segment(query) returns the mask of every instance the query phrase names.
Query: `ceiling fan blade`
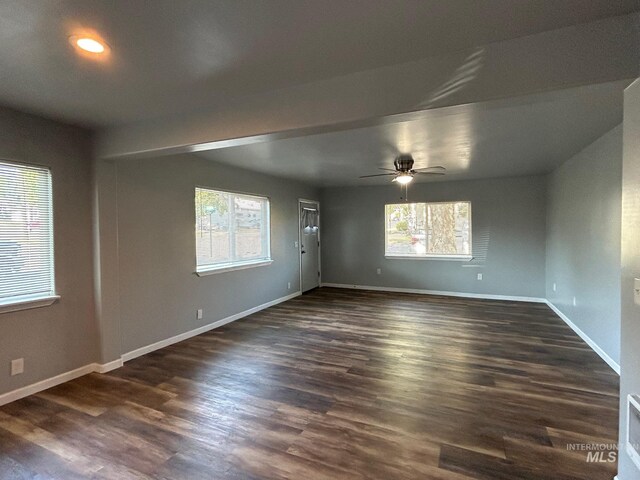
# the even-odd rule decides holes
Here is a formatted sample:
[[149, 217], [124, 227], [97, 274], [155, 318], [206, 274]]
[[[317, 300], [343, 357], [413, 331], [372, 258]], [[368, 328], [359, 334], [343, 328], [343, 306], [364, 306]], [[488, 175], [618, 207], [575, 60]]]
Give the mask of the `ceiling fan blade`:
[[428, 170], [445, 171], [446, 171], [446, 168], [442, 166], [431, 166], [433, 167], [428, 167], [416, 169], [414, 170], [417, 172]]
[[392, 173], [387, 173], [386, 174], [382, 174], [368, 175], [358, 177], [360, 178], [368, 178], [372, 177], [387, 176], [393, 176], [396, 174]]
[[430, 175], [435, 175], [439, 176], [441, 175], [445, 175], [445, 172], [441, 171], [440, 172], [436, 171], [434, 172], [430, 172], [416, 171], [415, 174]]

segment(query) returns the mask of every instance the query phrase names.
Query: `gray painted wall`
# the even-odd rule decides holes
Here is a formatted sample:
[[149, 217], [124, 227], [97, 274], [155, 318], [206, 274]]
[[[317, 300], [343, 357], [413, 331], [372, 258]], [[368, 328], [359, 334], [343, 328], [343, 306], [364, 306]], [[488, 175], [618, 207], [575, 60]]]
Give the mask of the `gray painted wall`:
[[[397, 185], [366, 187], [327, 188], [322, 191], [322, 279], [324, 283], [333, 283], [517, 296], [545, 297], [545, 208], [546, 180], [544, 176], [532, 176], [456, 182], [445, 182], [414, 184], [409, 187], [409, 200], [413, 202], [428, 201], [472, 201], [473, 262], [434, 260], [384, 259], [384, 204], [400, 202], [400, 189]], [[483, 281], [477, 281], [477, 273], [483, 273]], [[382, 274], [376, 275], [376, 268], [381, 268]]]
[[[299, 291], [298, 249], [293, 245], [298, 239], [298, 197], [316, 199], [318, 191], [305, 185], [220, 165], [194, 156], [183, 155], [139, 160], [124, 160], [117, 163], [119, 271], [119, 305], [122, 354]], [[195, 275], [195, 226], [194, 189], [195, 185], [269, 196], [271, 201], [271, 252], [273, 261], [271, 265], [199, 277]], [[197, 308], [204, 308], [204, 320], [196, 320]], [[291, 289], [286, 288], [291, 281]]]
[[633, 278], [640, 278], [640, 134], [640, 80], [636, 80], [625, 92], [624, 107], [623, 136], [622, 203], [622, 240], [621, 311], [622, 315], [621, 334], [621, 376], [620, 437], [621, 451], [618, 464], [619, 471], [618, 480], [637, 480], [640, 476], [640, 471], [631, 460], [625, 450], [627, 430], [627, 394], [640, 395], [640, 306], [634, 304], [633, 295]]
[[[99, 341], [94, 319], [93, 301], [91, 207], [91, 172], [90, 137], [87, 131], [7, 109], [0, 109], [0, 158], [49, 166], [52, 170], [56, 288], [61, 297], [60, 301], [47, 307], [0, 314], [0, 394], [40, 381], [96, 361]], [[25, 358], [25, 373], [14, 377], [9, 376], [10, 359]]]
[[[566, 162], [549, 176], [547, 217], [546, 297], [563, 313], [584, 332], [618, 364], [620, 360], [620, 257], [622, 150], [622, 126], [618, 126]], [[552, 290], [555, 281], [557, 291]], [[575, 296], [576, 306], [572, 305]]]
[[121, 357], [118, 274], [118, 221], [117, 198], [117, 166], [115, 161], [100, 161], [94, 158], [93, 167], [93, 198], [94, 292], [96, 321], [100, 336], [100, 342], [99, 363], [106, 364], [113, 361], [119, 362]]

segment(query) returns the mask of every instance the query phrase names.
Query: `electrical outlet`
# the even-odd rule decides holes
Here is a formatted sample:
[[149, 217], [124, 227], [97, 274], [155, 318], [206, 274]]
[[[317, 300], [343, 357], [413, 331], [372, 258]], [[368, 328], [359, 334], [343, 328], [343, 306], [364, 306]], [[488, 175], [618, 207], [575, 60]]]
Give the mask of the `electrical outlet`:
[[381, 268], [377, 268], [377, 274], [380, 275], [381, 275]]
[[574, 307], [577, 306], [577, 301], [575, 295], [573, 298], [573, 305]]
[[197, 312], [197, 318], [198, 320], [202, 320], [203, 318], [203, 309], [198, 309]]
[[295, 241], [294, 243], [294, 247], [297, 248], [298, 248], [299, 244], [298, 241]]
[[483, 280], [483, 275], [482, 273], [478, 273], [477, 276], [477, 280]]
[[288, 282], [287, 285], [288, 290], [292, 289], [291, 288], [291, 282]]
[[11, 375], [13, 376], [21, 374], [24, 372], [24, 360], [23, 358], [19, 358], [11, 361]]
[[553, 291], [556, 292], [557, 288], [555, 281], [552, 286]]

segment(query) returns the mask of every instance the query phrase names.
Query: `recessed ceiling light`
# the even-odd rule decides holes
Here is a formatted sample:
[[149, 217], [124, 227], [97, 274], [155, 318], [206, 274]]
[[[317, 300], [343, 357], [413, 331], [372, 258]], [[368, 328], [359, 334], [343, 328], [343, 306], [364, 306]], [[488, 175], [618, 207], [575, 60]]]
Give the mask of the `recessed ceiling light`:
[[108, 48], [107, 44], [101, 40], [94, 37], [87, 36], [83, 35], [74, 35], [70, 37], [70, 41], [74, 47], [76, 47], [86, 52], [93, 54], [102, 54], [106, 52]]
[[104, 53], [105, 49], [104, 45], [97, 41], [93, 39], [89, 38], [78, 38], [76, 41], [77, 46], [82, 49], [91, 53]]

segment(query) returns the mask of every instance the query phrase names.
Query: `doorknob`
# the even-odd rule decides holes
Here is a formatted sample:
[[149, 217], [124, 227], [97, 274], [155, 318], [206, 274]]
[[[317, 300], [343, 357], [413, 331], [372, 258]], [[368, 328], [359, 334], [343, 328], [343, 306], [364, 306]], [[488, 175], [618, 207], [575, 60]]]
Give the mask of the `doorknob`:
[[302, 249], [301, 254], [305, 254], [307, 252], [303, 250]]

